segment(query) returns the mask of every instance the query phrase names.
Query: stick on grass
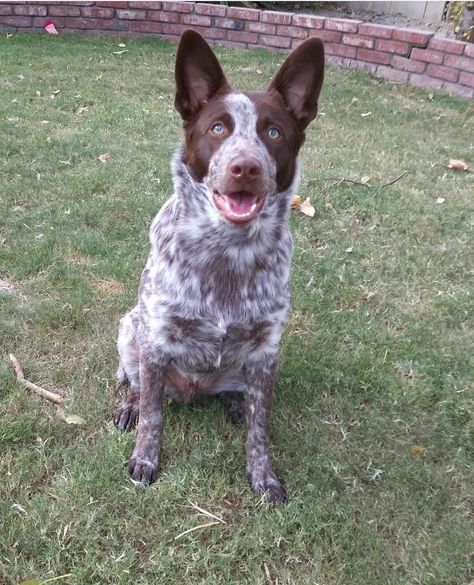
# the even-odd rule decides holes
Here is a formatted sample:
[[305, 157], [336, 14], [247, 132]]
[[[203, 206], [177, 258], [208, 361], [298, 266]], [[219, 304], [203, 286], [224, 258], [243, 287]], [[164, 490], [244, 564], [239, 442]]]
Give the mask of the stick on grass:
[[33, 391], [51, 401], [56, 404], [62, 404], [64, 399], [59, 395], [42, 388], [39, 386], [25, 379], [23, 371], [18, 361], [14, 355], [10, 353], [9, 357], [12, 364], [15, 370], [17, 378], [21, 385], [28, 389]]

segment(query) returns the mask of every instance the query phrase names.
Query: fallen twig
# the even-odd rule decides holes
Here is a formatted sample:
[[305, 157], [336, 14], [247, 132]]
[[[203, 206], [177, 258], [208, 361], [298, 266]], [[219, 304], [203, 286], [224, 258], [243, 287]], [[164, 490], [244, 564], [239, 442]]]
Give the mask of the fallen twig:
[[17, 378], [21, 385], [22, 385], [28, 389], [33, 391], [51, 401], [56, 404], [62, 404], [64, 399], [59, 395], [42, 388], [39, 386], [25, 379], [22, 369], [18, 361], [14, 355], [10, 354], [9, 358], [15, 370]]
[[397, 177], [396, 178], [381, 185], [381, 187], [385, 187], [389, 186], [393, 184], [402, 178], [407, 174], [407, 171], [405, 171], [402, 173]]
[[391, 185], [395, 183], [406, 175], [409, 171], [405, 171], [395, 178], [379, 185], [372, 185], [367, 182], [363, 182], [350, 179], [342, 177], [328, 177], [308, 180], [307, 183], [309, 185], [316, 182], [323, 181], [335, 181], [334, 185], [338, 185], [344, 182], [356, 185], [363, 186], [367, 188], [373, 187], [377, 187], [384, 188]]
[[191, 502], [190, 503], [193, 509], [197, 510], [200, 514], [214, 519], [223, 524], [226, 524], [225, 520], [204, 509], [195, 504]]
[[365, 183], [346, 178], [336, 177], [325, 177], [327, 178], [313, 179], [309, 180], [307, 183], [308, 185], [314, 182], [323, 181], [329, 181], [327, 180], [335, 181], [339, 183], [345, 182], [349, 183], [366, 187], [370, 187], [369, 183]]
[[213, 521], [208, 523], [202, 524], [191, 528], [177, 535], [174, 539], [175, 540], [179, 539], [187, 534], [197, 530], [219, 524], [222, 522]]

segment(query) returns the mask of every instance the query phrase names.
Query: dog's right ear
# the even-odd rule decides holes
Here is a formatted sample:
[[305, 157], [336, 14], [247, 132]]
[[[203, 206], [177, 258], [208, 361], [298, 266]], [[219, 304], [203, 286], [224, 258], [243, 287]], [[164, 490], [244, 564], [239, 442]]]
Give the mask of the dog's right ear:
[[176, 86], [175, 107], [185, 121], [187, 120], [199, 111], [204, 104], [218, 91], [228, 86], [225, 76], [216, 57], [207, 43], [201, 35], [192, 30], [187, 30], [182, 34], [177, 52], [175, 71]]

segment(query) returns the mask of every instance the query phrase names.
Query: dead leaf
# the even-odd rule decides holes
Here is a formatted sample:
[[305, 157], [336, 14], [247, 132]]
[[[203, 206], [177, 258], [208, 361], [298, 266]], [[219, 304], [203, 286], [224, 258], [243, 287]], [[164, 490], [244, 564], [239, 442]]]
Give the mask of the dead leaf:
[[364, 185], [368, 185], [370, 181], [371, 177], [369, 176], [363, 176], [360, 180], [360, 182], [364, 184]]
[[436, 204], [442, 204], [446, 201], [445, 198], [441, 197], [438, 197], [436, 201]]
[[79, 115], [83, 113], [88, 111], [89, 108], [86, 106], [78, 106], [74, 112], [74, 113]]
[[349, 247], [344, 251], [347, 253], [352, 253], [353, 251], [353, 247]]
[[366, 117], [370, 116], [372, 113], [370, 110], [369, 112], [363, 113], [361, 113], [361, 117], [365, 118]]
[[456, 159], [450, 159], [448, 166], [448, 168], [452, 169], [457, 170], [467, 171], [469, 168], [467, 164], [464, 161]]
[[111, 155], [108, 153], [104, 153], [98, 157], [99, 161], [103, 164], [105, 164], [111, 159]]
[[426, 450], [426, 448], [421, 445], [414, 445], [410, 447], [410, 451], [413, 456], [419, 458], [420, 458], [425, 454]]
[[123, 49], [125, 50], [118, 51], [114, 51], [113, 54], [117, 55], [121, 55], [129, 51], [127, 50], [129, 49]]
[[302, 202], [301, 198], [297, 195], [296, 194], [293, 198], [291, 205], [293, 207], [299, 207], [302, 203]]
[[59, 418], [68, 424], [77, 425], [85, 425], [88, 423], [83, 418], [77, 415], [72, 414], [68, 415], [65, 413], [63, 409], [59, 408], [58, 408], [56, 412], [57, 417]]
[[126, 46], [126, 44], [124, 43], [119, 43], [118, 46], [122, 48], [125, 48]]
[[315, 213], [315, 208], [311, 205], [309, 196], [304, 202], [300, 204], [299, 209], [302, 213], [310, 217], [314, 217]]

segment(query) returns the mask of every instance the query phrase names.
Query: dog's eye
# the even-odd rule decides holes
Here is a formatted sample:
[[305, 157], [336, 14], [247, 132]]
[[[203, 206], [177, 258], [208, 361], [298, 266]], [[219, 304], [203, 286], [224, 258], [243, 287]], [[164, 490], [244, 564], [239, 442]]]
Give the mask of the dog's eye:
[[273, 140], [277, 140], [281, 136], [280, 132], [277, 128], [273, 127], [272, 127], [268, 129], [267, 133], [269, 138]]
[[214, 135], [219, 136], [221, 136], [224, 132], [224, 126], [221, 122], [217, 122], [212, 126], [211, 131]]

